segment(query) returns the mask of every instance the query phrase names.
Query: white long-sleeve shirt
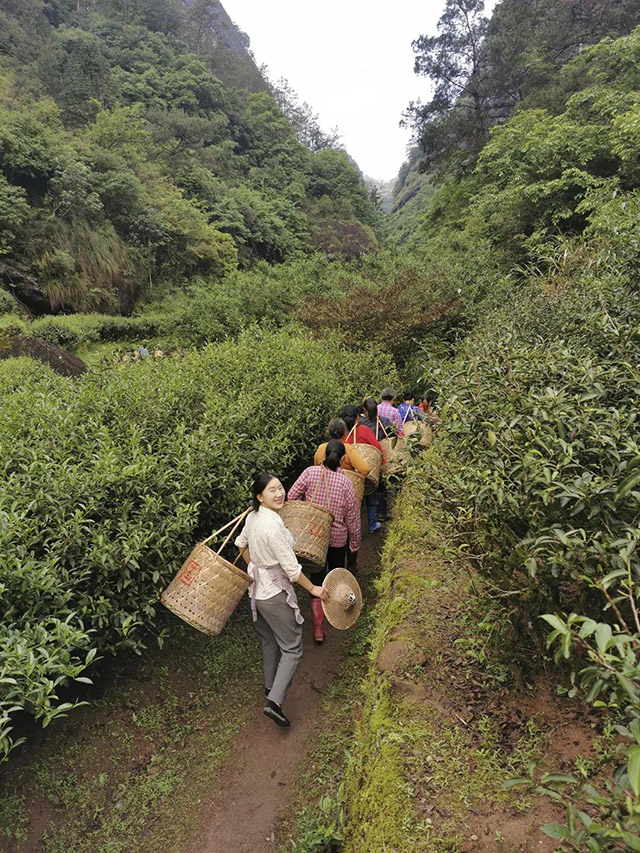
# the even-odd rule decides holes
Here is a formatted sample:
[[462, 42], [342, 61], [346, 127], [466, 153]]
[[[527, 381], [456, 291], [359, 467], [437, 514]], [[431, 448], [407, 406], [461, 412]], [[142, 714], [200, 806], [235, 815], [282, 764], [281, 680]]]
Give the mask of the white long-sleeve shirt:
[[256, 585], [255, 598], [262, 600], [270, 598], [282, 591], [270, 577], [268, 572], [259, 568], [279, 564], [292, 582], [296, 582], [301, 574], [302, 568], [293, 550], [294, 537], [285, 526], [279, 514], [271, 509], [261, 506], [258, 511], [251, 512], [247, 517], [243, 530], [235, 541], [235, 545], [243, 550], [248, 544], [251, 560], [247, 570]]

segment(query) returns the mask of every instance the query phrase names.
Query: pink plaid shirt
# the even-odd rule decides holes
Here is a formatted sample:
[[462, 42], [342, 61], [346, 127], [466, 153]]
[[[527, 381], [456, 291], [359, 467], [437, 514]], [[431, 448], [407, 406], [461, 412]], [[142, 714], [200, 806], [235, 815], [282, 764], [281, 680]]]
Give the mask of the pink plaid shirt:
[[335, 473], [321, 464], [305, 469], [290, 489], [287, 498], [291, 500], [298, 500], [303, 497], [322, 506], [327, 506], [327, 491], [329, 503], [328, 508], [335, 518], [331, 530], [329, 543], [330, 547], [343, 547], [348, 541], [350, 551], [354, 552], [359, 549], [361, 528], [359, 507], [352, 484], [339, 468]]
[[390, 401], [384, 400], [378, 404], [378, 415], [389, 418], [395, 425], [399, 434], [403, 434], [403, 424], [402, 419], [397, 409], [391, 405]]

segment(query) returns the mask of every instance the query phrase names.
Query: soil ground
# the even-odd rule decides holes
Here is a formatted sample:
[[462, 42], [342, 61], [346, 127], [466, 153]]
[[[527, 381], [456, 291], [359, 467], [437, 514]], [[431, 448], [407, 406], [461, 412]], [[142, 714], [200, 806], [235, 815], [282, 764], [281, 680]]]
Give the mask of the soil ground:
[[[291, 729], [278, 728], [261, 713], [261, 701], [256, 702], [249, 724], [231, 752], [221, 774], [224, 784], [216, 785], [211, 795], [202, 805], [194, 834], [180, 853], [265, 853], [273, 851], [280, 819], [297, 798], [306, 760], [322, 727], [322, 699], [328, 685], [344, 666], [344, 648], [349, 638], [346, 632], [338, 631], [328, 626], [325, 642], [319, 646], [314, 645], [311, 620], [307, 619], [304, 626], [304, 655], [283, 709], [292, 722]], [[378, 539], [368, 535], [363, 542], [359, 555], [358, 577], [365, 590], [365, 607], [371, 604], [370, 578], [376, 567]]]
[[[360, 703], [358, 678], [349, 677], [364, 658], [354, 658], [352, 633], [328, 629], [327, 641], [316, 648], [309, 619], [304, 626], [305, 654], [284, 707], [293, 727], [283, 731], [262, 715], [262, 687], [257, 645], [247, 615], [242, 612], [221, 636], [212, 641], [185, 627], [165, 650], [153, 652], [148, 663], [135, 661], [92, 696], [92, 704], [37, 738], [0, 773], [0, 850], [6, 853], [263, 853], [290, 849], [297, 832], [295, 814], [309, 805], [315, 761], [333, 762], [333, 769], [325, 777], [325, 793], [335, 797], [353, 724], [349, 716], [337, 722], [331, 706], [344, 701], [344, 689], [352, 691], [348, 702]], [[457, 651], [434, 660], [418, 684], [399, 678], [394, 689], [404, 693], [403, 701], [428, 716], [431, 708], [459, 722], [463, 735], [472, 719], [489, 715], [500, 731], [505, 751], [534, 718], [544, 741], [545, 763], [557, 770], [571, 769], [578, 754], [590, 760], [595, 732], [589, 719], [559, 703], [544, 681], [525, 692], [484, 695], [480, 681], [475, 693], [456, 683]], [[496, 796], [468, 810], [464, 821], [465, 844], [449, 848], [455, 853], [484, 853], [488, 851], [554, 851], [554, 843], [540, 833], [540, 825], [559, 816], [546, 801], [532, 802], [525, 810]], [[381, 537], [365, 536], [358, 562], [366, 609], [372, 608]], [[430, 794], [428, 771], [417, 773], [414, 786], [416, 807], [429, 824], [443, 818], [441, 801]], [[449, 649], [453, 649], [454, 614], [445, 608], [437, 616]], [[318, 760], [319, 743], [333, 727], [333, 754]], [[473, 774], [473, 758], [469, 750], [469, 770]], [[385, 667], [393, 672], [393, 659]], [[447, 755], [434, 757], [446, 763]]]

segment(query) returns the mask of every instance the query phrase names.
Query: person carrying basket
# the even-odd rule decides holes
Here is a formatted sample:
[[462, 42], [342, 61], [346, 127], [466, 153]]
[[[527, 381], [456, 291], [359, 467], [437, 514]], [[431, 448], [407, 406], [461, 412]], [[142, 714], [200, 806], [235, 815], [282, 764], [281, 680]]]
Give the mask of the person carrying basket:
[[[331, 528], [326, 563], [325, 567], [310, 574], [311, 582], [319, 586], [323, 582], [328, 570], [344, 566], [354, 572], [357, 565], [357, 555], [360, 544], [360, 512], [353, 485], [340, 470], [341, 461], [345, 453], [345, 445], [337, 439], [332, 439], [327, 444], [322, 464], [309, 467], [302, 472], [289, 491], [287, 500], [297, 500], [303, 497], [307, 500], [320, 503], [325, 501], [334, 518]], [[321, 598], [311, 598], [310, 602], [315, 641], [319, 644], [324, 641], [324, 614]]]
[[[339, 441], [345, 445], [345, 451], [341, 459], [340, 466], [343, 469], [355, 471], [365, 478], [370, 474], [370, 467], [367, 462], [358, 451], [356, 447], [352, 444], [347, 444], [348, 431], [346, 423], [341, 418], [335, 418], [329, 422], [326, 433], [330, 440], [334, 439]], [[319, 445], [314, 455], [314, 465], [318, 466], [322, 464], [325, 458], [329, 441]]]
[[302, 657], [302, 617], [292, 584], [297, 583], [307, 590], [321, 608], [321, 600], [327, 600], [327, 593], [304, 575], [293, 549], [293, 537], [284, 525], [279, 513], [285, 503], [285, 490], [279, 479], [272, 474], [264, 473], [256, 477], [253, 484], [253, 511], [247, 516], [243, 530], [234, 542], [243, 553], [248, 565], [247, 571], [253, 580], [250, 591], [251, 608], [254, 626], [262, 649], [266, 703], [263, 713], [281, 727], [290, 727], [290, 722], [283, 712], [282, 706], [297, 667]]

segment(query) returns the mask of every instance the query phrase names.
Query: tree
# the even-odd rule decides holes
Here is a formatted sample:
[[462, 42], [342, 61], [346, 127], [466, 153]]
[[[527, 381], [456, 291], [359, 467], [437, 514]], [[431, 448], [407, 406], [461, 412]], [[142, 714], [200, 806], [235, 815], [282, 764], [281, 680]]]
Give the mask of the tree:
[[340, 148], [340, 135], [337, 128], [332, 128], [327, 134], [323, 131], [319, 123], [319, 117], [307, 102], [301, 102], [299, 97], [286, 78], [281, 77], [277, 82], [269, 84], [274, 99], [292, 126], [299, 141], [312, 152], [317, 152], [327, 148]]
[[434, 84], [434, 95], [427, 104], [411, 103], [406, 114], [406, 120], [413, 125], [415, 135], [429, 163], [441, 160], [451, 149], [451, 132], [459, 138], [463, 147], [478, 150], [486, 140], [490, 123], [488, 115], [492, 107], [486, 91], [488, 69], [483, 43], [489, 21], [483, 16], [484, 0], [447, 0], [445, 10], [438, 23], [439, 36], [422, 35], [412, 43], [415, 56], [414, 70], [416, 74], [430, 78]]

